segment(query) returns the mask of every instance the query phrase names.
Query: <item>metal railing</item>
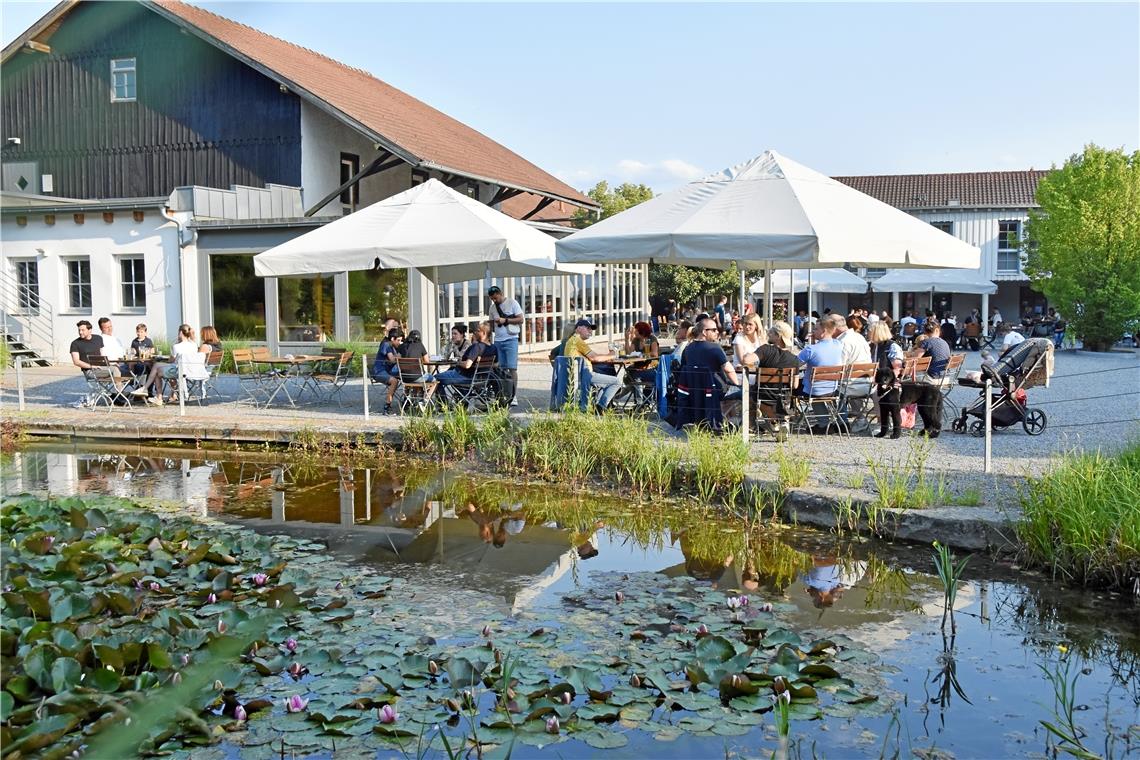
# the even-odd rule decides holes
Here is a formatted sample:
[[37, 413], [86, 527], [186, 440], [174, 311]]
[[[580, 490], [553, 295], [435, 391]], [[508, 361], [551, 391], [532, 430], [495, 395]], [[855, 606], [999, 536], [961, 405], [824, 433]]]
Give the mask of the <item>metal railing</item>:
[[8, 273], [0, 272], [0, 339], [7, 341], [10, 337], [37, 353], [39, 357], [54, 361], [55, 356], [53, 305], [42, 297], [38, 290], [19, 283]]

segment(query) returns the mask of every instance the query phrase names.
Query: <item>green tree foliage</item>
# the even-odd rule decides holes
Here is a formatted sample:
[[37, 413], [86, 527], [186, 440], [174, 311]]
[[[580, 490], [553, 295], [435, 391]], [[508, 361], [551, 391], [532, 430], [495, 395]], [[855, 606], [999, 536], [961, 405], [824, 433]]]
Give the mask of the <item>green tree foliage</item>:
[[1025, 248], [1027, 256], [1026, 270], [1037, 288], [1044, 293], [1088, 349], [1107, 350], [1128, 329], [1134, 329], [1140, 318], [1140, 150], [1127, 155], [1122, 149], [1108, 151], [1090, 143], [1081, 154], [1072, 156], [1061, 169], [1055, 169], [1039, 182], [1036, 197], [1040, 209], [1031, 211]]
[[[704, 302], [710, 306], [722, 294], [727, 295], [733, 303], [738, 300], [739, 286], [739, 272], [735, 269], [724, 271], [695, 267], [652, 264], [649, 273], [649, 288], [651, 297], [663, 299], [674, 299], [680, 304], [692, 302]], [[606, 181], [600, 181], [586, 194], [601, 206], [600, 217], [593, 212], [581, 210], [575, 214], [575, 226], [586, 227], [601, 219], [607, 218], [654, 197], [652, 189], [643, 184], [624, 183], [612, 190]]]

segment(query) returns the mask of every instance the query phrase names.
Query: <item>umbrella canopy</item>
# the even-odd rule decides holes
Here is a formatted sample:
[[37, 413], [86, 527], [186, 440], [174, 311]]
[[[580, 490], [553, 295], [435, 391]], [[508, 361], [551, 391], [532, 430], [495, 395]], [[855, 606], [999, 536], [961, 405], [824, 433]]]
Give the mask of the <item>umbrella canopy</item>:
[[557, 241], [558, 261], [604, 263], [615, 262], [678, 264], [726, 269], [734, 263], [743, 268], [824, 268], [842, 263], [869, 266], [936, 266], [979, 267], [980, 250], [910, 215], [784, 157], [770, 150], [753, 160], [687, 184]]
[[[841, 268], [811, 270], [810, 283], [812, 292], [860, 294], [867, 292], [867, 282], [853, 273]], [[794, 286], [794, 292], [808, 292], [809, 276], [807, 270], [781, 270], [774, 273], [771, 278], [773, 293], [790, 293]], [[764, 294], [766, 282], [762, 279], [755, 282], [751, 287], [752, 294]]]
[[877, 292], [925, 292], [930, 291], [948, 293], [992, 294], [996, 293], [997, 287], [995, 283], [986, 279], [975, 269], [933, 269], [917, 271], [903, 269], [890, 271], [874, 281], [873, 286]]
[[486, 205], [453, 190], [437, 180], [428, 181], [254, 256], [255, 273], [259, 276], [292, 276], [375, 269], [419, 268], [437, 283], [479, 279], [489, 271], [496, 276], [542, 276], [563, 273], [556, 269], [553, 238]]

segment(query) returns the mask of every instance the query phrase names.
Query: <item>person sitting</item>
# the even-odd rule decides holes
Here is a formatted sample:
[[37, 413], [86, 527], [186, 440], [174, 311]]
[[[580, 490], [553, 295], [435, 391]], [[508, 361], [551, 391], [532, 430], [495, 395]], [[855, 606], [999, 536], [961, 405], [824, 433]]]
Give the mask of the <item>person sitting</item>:
[[97, 322], [103, 344], [101, 354], [107, 359], [109, 364], [116, 366], [122, 374], [130, 374], [130, 368], [123, 360], [126, 354], [126, 349], [117, 337], [113, 335], [113, 327], [112, 320], [107, 317], [100, 317]]
[[691, 336], [693, 328], [692, 322], [687, 319], [683, 319], [679, 321], [676, 336], [676, 342], [673, 351], [670, 356], [675, 364], [680, 364], [683, 360], [683, 356], [685, 349], [691, 341]]
[[812, 329], [813, 343], [805, 348], [799, 353], [798, 358], [806, 367], [807, 371], [798, 394], [807, 397], [829, 396], [836, 392], [838, 384], [834, 381], [822, 381], [816, 384], [811, 379], [815, 367], [843, 365], [843, 346], [834, 338], [835, 322], [829, 319], [815, 324]]
[[998, 335], [1001, 339], [1001, 349], [1002, 353], [1019, 344], [1025, 340], [1024, 336], [1021, 332], [1014, 330], [1009, 323], [1001, 322], [998, 328]]
[[450, 333], [450, 340], [443, 353], [443, 359], [450, 361], [456, 361], [461, 359], [471, 344], [467, 336], [468, 329], [466, 324], [458, 324], [453, 327]]
[[851, 317], [846, 318], [839, 314], [834, 314], [829, 317], [834, 338], [841, 344], [843, 359], [841, 363], [845, 365], [854, 364], [864, 364], [871, 362], [869, 344], [860, 331], [863, 324], [861, 318]]
[[928, 320], [924, 327], [923, 336], [916, 348], [916, 356], [931, 356], [931, 362], [925, 377], [926, 385], [918, 402], [918, 410], [924, 425], [923, 434], [930, 438], [937, 438], [940, 434], [942, 418], [942, 398], [941, 387], [951, 354], [950, 346], [939, 336], [939, 327], [934, 320]]
[[475, 374], [477, 360], [483, 356], [494, 355], [494, 348], [489, 342], [491, 334], [489, 322], [480, 322], [474, 332], [474, 340], [456, 365], [450, 369], [431, 378], [440, 383], [440, 391], [446, 399], [449, 386], [471, 385]]
[[650, 325], [644, 321], [638, 321], [626, 332], [624, 349], [627, 355], [639, 353], [647, 359], [631, 363], [627, 368], [624, 379], [626, 383], [634, 385], [639, 399], [641, 395], [641, 388], [637, 386], [637, 382], [646, 383], [654, 383], [656, 379], [656, 370], [659, 359], [659, 344], [657, 339], [653, 334]]
[[371, 369], [370, 376], [373, 382], [387, 385], [387, 394], [384, 414], [392, 414], [392, 404], [396, 390], [399, 384], [399, 374], [397, 361], [399, 354], [399, 347], [403, 343], [404, 333], [400, 328], [393, 328], [388, 332], [387, 337], [380, 345]]
[[201, 338], [202, 342], [199, 348], [199, 352], [207, 354], [223, 351], [223, 346], [215, 327], [211, 325], [206, 325], [201, 328]]
[[691, 423], [706, 423], [714, 430], [719, 430], [723, 413], [721, 406], [709, 408], [707, 401], [702, 400], [709, 389], [701, 385], [700, 373], [705, 371], [712, 380], [712, 390], [720, 390], [722, 403], [739, 401], [740, 381], [734, 367], [719, 343], [719, 329], [713, 319], [705, 318], [697, 323], [694, 329], [698, 331], [690, 345], [685, 349], [683, 362], [678, 371], [678, 388], [686, 382], [685, 375], [693, 375], [688, 381], [690, 390], [689, 402], [678, 405], [676, 417], [672, 423], [676, 428]]
[[765, 333], [762, 329], [762, 322], [759, 316], [755, 314], [750, 314], [741, 321], [741, 329], [732, 342], [735, 367], [741, 367], [754, 366], [756, 362], [756, 354], [759, 348], [766, 343]]
[[399, 357], [404, 358], [414, 358], [422, 361], [427, 355], [427, 351], [422, 341], [422, 337], [420, 331], [416, 330], [412, 330], [408, 332], [406, 340], [400, 345], [397, 352]]
[[[575, 333], [567, 340], [563, 355], [571, 359], [581, 357], [587, 359], [592, 366], [599, 363], [612, 362], [615, 357], [611, 353], [593, 350], [586, 342], [597, 327], [587, 319], [578, 319], [575, 325]], [[598, 412], [603, 412], [608, 406], [620, 388], [621, 382], [616, 376], [602, 373], [596, 371], [591, 373], [590, 385], [598, 389], [600, 394], [597, 405]]]
[[168, 382], [172, 385], [177, 384], [178, 374], [178, 360], [188, 361], [185, 357], [194, 357], [201, 352], [195, 341], [193, 328], [188, 324], [180, 324], [178, 335], [179, 339], [172, 347], [172, 362], [156, 362], [152, 367], [146, 381], [138, 388], [132, 391], [132, 395], [143, 396], [148, 396], [153, 385], [154, 389], [154, 395], [146, 399], [147, 403], [161, 406], [164, 402], [172, 399], [164, 399], [164, 393], [165, 387]]
[[[767, 332], [768, 342], [758, 348], [755, 354], [757, 367], [761, 369], [797, 369], [800, 365], [800, 361], [793, 349], [793, 327], [785, 321], [776, 321]], [[761, 413], [770, 418], [784, 418], [787, 414], [784, 402], [784, 393], [782, 389], [774, 388], [762, 388], [758, 386], [756, 395], [759, 402]]]
[[123, 386], [120, 368], [113, 364], [106, 367], [95, 367], [89, 362], [90, 358], [102, 355], [103, 345], [102, 335], [93, 334], [91, 323], [87, 320], [81, 320], [76, 323], [79, 336], [70, 345], [69, 350], [73, 365], [81, 369], [86, 376], [102, 377], [111, 379], [117, 391], [123, 391]]

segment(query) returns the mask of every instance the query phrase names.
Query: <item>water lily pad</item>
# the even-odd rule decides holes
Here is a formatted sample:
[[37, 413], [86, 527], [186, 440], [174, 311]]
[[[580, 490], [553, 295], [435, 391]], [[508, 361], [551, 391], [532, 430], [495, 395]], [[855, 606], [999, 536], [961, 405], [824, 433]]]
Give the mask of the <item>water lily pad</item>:
[[627, 736], [623, 733], [615, 732], [589, 731], [574, 734], [574, 738], [582, 741], [596, 749], [613, 749], [624, 747], [629, 741]]
[[633, 704], [622, 708], [619, 713], [621, 720], [636, 723], [647, 721], [650, 719], [653, 713], [653, 709], [645, 705]]
[[715, 722], [711, 719], [695, 716], [688, 716], [678, 721], [678, 726], [683, 729], [690, 732], [698, 732], [711, 730]]
[[591, 703], [582, 707], [577, 710], [578, 717], [583, 720], [602, 721], [612, 721], [617, 720], [620, 716], [620, 710], [617, 706], [606, 704]]
[[786, 644], [799, 648], [802, 644], [802, 640], [800, 636], [794, 632], [783, 628], [769, 631], [762, 641], [762, 646], [766, 648], [771, 648]]

